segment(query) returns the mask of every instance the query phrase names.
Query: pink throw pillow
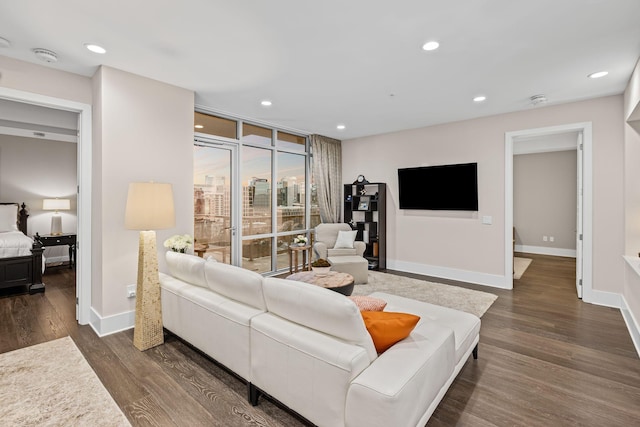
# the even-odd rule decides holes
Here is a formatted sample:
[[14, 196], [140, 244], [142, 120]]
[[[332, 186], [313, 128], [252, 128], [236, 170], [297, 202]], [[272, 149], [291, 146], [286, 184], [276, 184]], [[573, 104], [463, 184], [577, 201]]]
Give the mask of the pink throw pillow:
[[352, 300], [356, 305], [360, 311], [383, 311], [383, 310], [387, 304], [387, 302], [381, 299], [373, 297], [365, 296], [349, 296], [348, 298]]

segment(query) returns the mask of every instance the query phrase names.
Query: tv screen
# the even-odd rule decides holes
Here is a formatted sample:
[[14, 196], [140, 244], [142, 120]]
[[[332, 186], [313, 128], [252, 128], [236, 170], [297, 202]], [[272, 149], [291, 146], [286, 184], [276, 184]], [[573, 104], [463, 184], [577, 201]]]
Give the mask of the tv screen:
[[477, 163], [468, 163], [466, 164], [459, 164], [398, 169], [399, 193], [399, 209], [433, 210], [478, 211], [477, 172]]

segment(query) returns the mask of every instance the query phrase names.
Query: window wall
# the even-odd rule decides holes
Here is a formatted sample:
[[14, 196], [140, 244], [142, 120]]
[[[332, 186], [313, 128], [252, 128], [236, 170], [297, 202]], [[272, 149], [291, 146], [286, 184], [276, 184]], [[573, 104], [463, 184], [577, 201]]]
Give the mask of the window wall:
[[[194, 125], [198, 148], [194, 157], [194, 192], [196, 212], [196, 227], [194, 234], [204, 256], [221, 256], [218, 251], [210, 253], [207, 249], [221, 246], [219, 241], [210, 241], [211, 225], [215, 219], [206, 217], [203, 209], [198, 209], [198, 197], [202, 197], [203, 184], [208, 176], [209, 182], [225, 182], [236, 188], [228, 188], [225, 193], [238, 196], [211, 198], [206, 203], [225, 203], [231, 206], [208, 206], [211, 212], [237, 212], [238, 226], [230, 246], [237, 247], [235, 259], [229, 262], [260, 273], [269, 273], [289, 268], [288, 247], [295, 235], [306, 234], [320, 222], [315, 189], [311, 177], [311, 155], [307, 136], [227, 117], [221, 117], [196, 111]], [[239, 157], [236, 161], [203, 164], [201, 159], [214, 158], [221, 153], [207, 153], [207, 151], [218, 151], [219, 144], [237, 147], [231, 154]], [[218, 218], [219, 228], [230, 229], [229, 224]], [[227, 164], [237, 164], [237, 170], [229, 172]], [[209, 229], [209, 235], [202, 232]]]

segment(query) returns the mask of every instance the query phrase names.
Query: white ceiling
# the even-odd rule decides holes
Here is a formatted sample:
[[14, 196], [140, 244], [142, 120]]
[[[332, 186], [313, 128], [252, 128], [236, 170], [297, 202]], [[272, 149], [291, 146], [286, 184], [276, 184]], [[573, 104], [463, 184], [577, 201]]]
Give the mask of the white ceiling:
[[[58, 52], [59, 62], [47, 66], [89, 76], [102, 64], [196, 91], [196, 103], [214, 110], [298, 130], [345, 139], [531, 108], [529, 97], [545, 93], [549, 105], [622, 93], [640, 53], [640, 0], [406, 0], [393, 2], [377, 0], [308, 1], [300, 0], [184, 0], [178, 1], [120, 0], [97, 2], [82, 0], [0, 0], [0, 36], [11, 41], [10, 47], [0, 48], [0, 55], [45, 64], [34, 57], [31, 48], [45, 48]], [[109, 50], [105, 56], [86, 51], [83, 43], [97, 43]], [[441, 48], [434, 52], [422, 52], [421, 45], [432, 38], [440, 42]], [[589, 73], [607, 69], [610, 75], [596, 80], [586, 78]], [[488, 97], [483, 104], [474, 104], [471, 99], [480, 93]], [[264, 98], [274, 102], [270, 109], [259, 105]], [[335, 130], [338, 123], [347, 125], [344, 131]]]

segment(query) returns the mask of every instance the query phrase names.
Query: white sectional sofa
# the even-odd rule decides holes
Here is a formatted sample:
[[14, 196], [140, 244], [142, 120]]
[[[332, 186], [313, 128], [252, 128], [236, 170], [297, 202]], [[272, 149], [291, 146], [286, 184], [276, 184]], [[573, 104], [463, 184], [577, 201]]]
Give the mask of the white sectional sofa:
[[193, 345], [246, 380], [251, 402], [257, 405], [260, 393], [268, 394], [318, 426], [424, 426], [472, 352], [476, 358], [480, 319], [470, 314], [384, 293], [372, 295], [388, 302], [385, 310], [417, 314], [421, 319], [408, 337], [378, 355], [356, 305], [343, 295], [309, 284], [283, 279], [267, 278], [243, 269], [188, 255], [168, 252], [167, 258], [170, 274], [161, 274], [163, 321], [166, 329]]

